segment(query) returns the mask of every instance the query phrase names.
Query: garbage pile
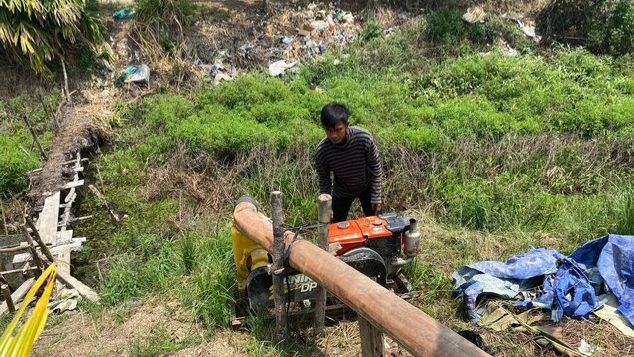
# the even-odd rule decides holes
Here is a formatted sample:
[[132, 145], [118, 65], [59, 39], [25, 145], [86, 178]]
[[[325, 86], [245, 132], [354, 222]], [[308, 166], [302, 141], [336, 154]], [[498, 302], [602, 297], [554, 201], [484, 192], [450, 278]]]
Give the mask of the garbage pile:
[[303, 9], [273, 15], [263, 24], [262, 33], [249, 41], [239, 45], [235, 50], [228, 48], [219, 50], [211, 63], [206, 63], [197, 57], [194, 63], [214, 84], [234, 79], [240, 69], [237, 63], [256, 62], [267, 65], [270, 76], [279, 76], [290, 70], [295, 70], [298, 63], [314, 61], [334, 48], [346, 46], [357, 39], [361, 26], [355, 22], [355, 16], [351, 13], [330, 5], [321, 4], [317, 5], [313, 3]]

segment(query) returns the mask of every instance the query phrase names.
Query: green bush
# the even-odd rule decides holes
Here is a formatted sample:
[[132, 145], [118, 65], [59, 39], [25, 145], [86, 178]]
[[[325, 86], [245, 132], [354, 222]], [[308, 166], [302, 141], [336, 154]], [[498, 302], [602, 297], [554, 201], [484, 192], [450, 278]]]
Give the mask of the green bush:
[[634, 52], [634, 4], [629, 0], [597, 0], [594, 5], [590, 22], [590, 28], [588, 36], [588, 46], [598, 52], [607, 53], [618, 56]]
[[364, 41], [369, 41], [380, 37], [382, 33], [382, 26], [380, 22], [373, 19], [369, 19], [364, 25], [363, 29], [359, 37]]
[[496, 26], [496, 23], [487, 22], [485, 23], [477, 23], [471, 24], [467, 27], [466, 31], [466, 35], [469, 40], [476, 45], [481, 47], [492, 44], [494, 40], [498, 38], [499, 30]]
[[474, 97], [465, 97], [448, 101], [438, 106], [435, 112], [434, 121], [440, 125], [448, 136], [454, 138], [471, 136], [483, 139], [499, 139], [505, 134], [511, 133], [516, 131], [513, 118], [507, 114], [498, 112], [492, 106], [489, 102], [482, 98]]
[[194, 105], [187, 99], [181, 96], [168, 94], [170, 95], [161, 95], [153, 96], [146, 100], [144, 104], [144, 110], [142, 115], [142, 119], [152, 125], [150, 129], [157, 130], [168, 130], [178, 126], [181, 121], [194, 114]]
[[245, 76], [240, 76], [234, 81], [230, 83], [224, 83], [213, 90], [207, 91], [200, 95], [196, 101], [198, 108], [204, 110], [206, 105], [210, 105], [220, 104], [228, 109], [245, 110], [250, 110], [253, 106], [265, 103], [274, 103], [286, 100], [291, 94], [289, 86], [279, 79], [268, 76], [260, 75], [249, 75]]
[[21, 150], [19, 144], [10, 137], [2, 135], [0, 138], [0, 167], [3, 167], [0, 171], [0, 190], [3, 198], [7, 198], [14, 194], [21, 192], [25, 187], [24, 181], [26, 172], [35, 168], [38, 166], [39, 161]]
[[537, 32], [545, 34], [546, 38], [563, 42], [581, 45], [585, 45], [595, 53], [604, 53], [619, 56], [634, 52], [634, 4], [629, 0], [563, 0], [554, 2], [551, 6], [545, 8], [537, 17]]
[[181, 122], [177, 129], [173, 133], [175, 139], [184, 144], [187, 150], [195, 154], [214, 154], [222, 156], [231, 156], [241, 152], [245, 152], [260, 143], [266, 142], [271, 136], [270, 130], [264, 125], [257, 122], [252, 116], [248, 116], [245, 112], [235, 111], [230, 111], [218, 105], [214, 111], [193, 116]]
[[455, 9], [441, 9], [432, 12], [426, 16], [427, 26], [427, 32], [429, 41], [433, 43], [444, 44], [455, 44], [460, 40], [464, 32], [462, 16], [461, 12]]

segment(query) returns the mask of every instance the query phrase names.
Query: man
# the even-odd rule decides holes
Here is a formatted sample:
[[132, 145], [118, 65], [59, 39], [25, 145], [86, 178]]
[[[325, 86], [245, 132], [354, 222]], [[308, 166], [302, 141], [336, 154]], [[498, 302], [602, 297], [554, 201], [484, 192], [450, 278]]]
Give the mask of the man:
[[[352, 203], [357, 197], [360, 201], [364, 215], [368, 216], [380, 214], [382, 205], [381, 190], [382, 170], [376, 146], [373, 137], [366, 129], [348, 125], [349, 111], [345, 105], [338, 103], [330, 103], [322, 108], [320, 119], [326, 135], [317, 146], [315, 157], [316, 170], [318, 175], [320, 193], [332, 194], [332, 222], [346, 221]], [[331, 179], [331, 172], [334, 179], [334, 185]]]

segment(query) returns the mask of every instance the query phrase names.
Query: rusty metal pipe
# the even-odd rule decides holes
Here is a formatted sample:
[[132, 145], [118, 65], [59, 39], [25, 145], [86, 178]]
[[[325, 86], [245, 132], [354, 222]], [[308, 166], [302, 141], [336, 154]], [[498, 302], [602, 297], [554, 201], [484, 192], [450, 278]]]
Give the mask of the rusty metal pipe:
[[[298, 240], [293, 243], [289, 258], [290, 266], [307, 275], [381, 330], [390, 336], [411, 353], [417, 356], [458, 357], [484, 357], [490, 355], [442, 324], [345, 263], [309, 242], [304, 240]], [[257, 214], [257, 208], [252, 202], [239, 200], [234, 210], [233, 222], [237, 229], [270, 252], [273, 248], [273, 230], [271, 222]], [[294, 233], [286, 230], [285, 237], [287, 244], [292, 240]]]

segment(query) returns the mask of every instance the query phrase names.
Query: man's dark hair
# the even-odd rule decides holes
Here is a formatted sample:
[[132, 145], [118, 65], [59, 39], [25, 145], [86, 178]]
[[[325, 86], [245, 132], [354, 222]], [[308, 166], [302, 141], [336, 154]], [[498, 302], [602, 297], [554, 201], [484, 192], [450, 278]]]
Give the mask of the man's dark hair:
[[326, 105], [322, 108], [320, 117], [321, 121], [323, 127], [334, 127], [338, 121], [342, 121], [344, 123], [348, 123], [349, 112], [348, 108], [344, 104], [333, 102]]

